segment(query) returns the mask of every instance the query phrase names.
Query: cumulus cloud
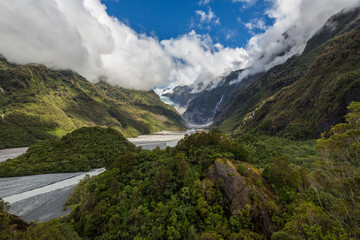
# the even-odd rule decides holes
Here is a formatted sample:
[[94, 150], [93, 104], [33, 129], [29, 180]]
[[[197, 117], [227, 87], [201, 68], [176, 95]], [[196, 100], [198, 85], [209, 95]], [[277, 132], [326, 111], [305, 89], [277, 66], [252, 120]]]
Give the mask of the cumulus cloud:
[[101, 77], [106, 77], [108, 82], [128, 88], [149, 89], [158, 84], [165, 84], [170, 75], [173, 62], [170, 56], [164, 52], [158, 41], [153, 38], [138, 34], [124, 24], [108, 15], [104, 6], [97, 0], [74, 1], [70, 0], [14, 0], [0, 2], [0, 31], [2, 38], [0, 42], [0, 52], [12, 62], [23, 64], [32, 62], [44, 64], [49, 67], [72, 69], [81, 74], [91, 81], [96, 81]]
[[165, 40], [161, 41], [161, 43], [164, 47], [165, 51], [175, 58], [175, 66], [171, 73], [170, 81], [172, 86], [181, 85], [187, 85], [203, 83], [205, 86], [218, 77], [227, 72], [247, 66], [249, 57], [244, 48], [227, 48], [218, 43], [213, 43], [209, 35], [198, 35], [194, 30], [187, 34], [175, 39]]
[[213, 23], [218, 24], [220, 23], [220, 19], [216, 17], [215, 13], [214, 13], [210, 7], [208, 9], [208, 13], [205, 12], [201, 10], [197, 10], [195, 13], [200, 16], [200, 23], [208, 23], [206, 24]]
[[[13, 0], [0, 2], [0, 33], [2, 37], [0, 44], [0, 51], [9, 61], [21, 64], [32, 63], [40, 63], [55, 69], [72, 69], [94, 82], [103, 79], [112, 84], [124, 87], [138, 89], [150, 89], [156, 86], [165, 86], [176, 82], [189, 84], [200, 79], [208, 80], [205, 76], [212, 78], [221, 74], [225, 71], [243, 66], [236, 61], [240, 61], [239, 54], [244, 50], [226, 48], [212, 42], [209, 36], [200, 36], [193, 31], [178, 38], [159, 42], [156, 38], [137, 33], [125, 24], [107, 14], [105, 6], [98, 0]], [[211, 8], [202, 18], [204, 22], [216, 22], [217, 19]]]
[[[244, 74], [249, 74], [266, 70], [275, 65], [283, 62], [289, 57], [302, 51], [306, 42], [325, 22], [329, 17], [345, 7], [353, 7], [360, 0], [272, 0], [274, 6], [267, 11], [267, 15], [274, 20], [274, 24], [267, 28], [265, 32], [251, 38], [246, 48], [228, 48], [212, 41], [208, 35], [200, 35], [193, 31], [179, 37], [161, 41], [154, 37], [137, 33], [126, 24], [108, 15], [105, 6], [98, 0], [13, 0], [9, 1], [0, 1], [0, 53], [7, 57], [9, 61], [22, 64], [29, 63], [40, 63], [56, 69], [71, 69], [81, 74], [91, 81], [96, 81], [100, 78], [104, 78], [110, 83], [124, 87], [139, 89], [150, 89], [156, 86], [162, 86], [198, 83], [209, 83], [218, 77], [232, 70], [248, 67]], [[203, 23], [215, 23], [219, 20], [209, 7], [207, 12], [199, 11], [198, 16]], [[240, 0], [245, 3], [253, 3], [253, 0]], [[257, 27], [264, 27], [254, 22]], [[209, 1], [203, 0], [204, 4]]]
[[264, 33], [254, 36], [250, 39], [246, 48], [247, 53], [250, 57], [249, 61], [249, 68], [245, 71], [243, 71], [237, 82], [244, 78], [245, 76], [259, 72], [265, 71], [276, 65], [283, 63], [290, 57], [296, 54], [300, 54], [305, 47], [307, 40], [311, 38], [326, 22], [330, 17], [345, 8], [352, 8], [360, 5], [359, 0], [319, 0], [315, 1], [311, 0], [272, 0], [274, 6], [266, 12], [267, 15], [274, 20], [274, 24], [268, 28]]
[[251, 30], [257, 29], [264, 30], [267, 28], [265, 21], [261, 19], [253, 19], [253, 20], [247, 23], [245, 23], [246, 29], [247, 27], [250, 31]]
[[228, 30], [226, 33], [225, 39], [228, 40], [237, 36], [238, 34], [239, 33], [235, 30]]

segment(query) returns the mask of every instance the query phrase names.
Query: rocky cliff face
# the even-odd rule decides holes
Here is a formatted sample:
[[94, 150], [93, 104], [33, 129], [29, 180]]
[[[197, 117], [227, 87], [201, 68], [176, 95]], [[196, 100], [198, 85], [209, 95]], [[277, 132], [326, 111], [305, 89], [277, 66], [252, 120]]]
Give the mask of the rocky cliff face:
[[[205, 87], [199, 85], [195, 87], [191, 86], [181, 86], [175, 87], [171, 93], [162, 94], [167, 97], [177, 106], [181, 108], [186, 109], [182, 115], [187, 122], [191, 125], [207, 125], [211, 124], [218, 114], [226, 105], [236, 92], [238, 90], [250, 84], [257, 76], [250, 76], [239, 83], [232, 84], [232, 81], [237, 80], [238, 76], [243, 70], [232, 71], [228, 76], [222, 78], [216, 84], [212, 83]], [[197, 90], [200, 88], [202, 89], [201, 91]]]
[[194, 98], [199, 94], [197, 93], [193, 93], [193, 88], [190, 86], [176, 86], [171, 93], [167, 93], [163, 94], [163, 96], [168, 97], [170, 100], [181, 108], [186, 108], [193, 98]]
[[199, 93], [190, 101], [186, 110], [183, 114], [183, 116], [188, 122], [192, 124], [203, 125], [208, 125], [212, 123], [219, 113], [227, 104], [237, 91], [245, 87], [253, 81], [257, 76], [250, 76], [242, 80], [240, 83], [232, 84], [232, 81], [237, 80], [238, 76], [243, 70], [239, 70], [233, 72], [221, 80], [219, 84], [215, 87], [206, 89]]
[[276, 226], [271, 220], [273, 212], [270, 206], [275, 204], [278, 205], [276, 196], [270, 186], [266, 184], [264, 179], [261, 176], [260, 171], [253, 166], [247, 163], [239, 163], [244, 169], [243, 176], [237, 171], [237, 167], [230, 160], [224, 159], [217, 159], [212, 166], [210, 166], [206, 173], [206, 178], [210, 180], [215, 184], [221, 185], [222, 191], [225, 197], [226, 201], [224, 205], [228, 206], [228, 215], [234, 215], [243, 210], [249, 210], [251, 218], [255, 225], [256, 232], [261, 232], [269, 238], [272, 233], [276, 231]]

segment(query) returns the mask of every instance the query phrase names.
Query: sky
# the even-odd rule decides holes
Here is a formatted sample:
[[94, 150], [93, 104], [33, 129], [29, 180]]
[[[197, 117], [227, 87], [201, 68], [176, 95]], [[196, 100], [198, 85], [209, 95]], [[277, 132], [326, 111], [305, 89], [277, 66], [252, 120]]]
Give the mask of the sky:
[[186, 34], [194, 29], [198, 34], [209, 34], [213, 41], [221, 43], [224, 47], [245, 47], [249, 39], [254, 35], [262, 32], [274, 21], [266, 15], [266, 11], [271, 5], [270, 1], [259, 0], [255, 2], [250, 0], [244, 1], [219, 0], [215, 1], [174, 0], [173, 1], [165, 0], [146, 1], [142, 0], [102, 0], [102, 3], [106, 5], [108, 14], [116, 17], [127, 24], [137, 32], [157, 37], [160, 41], [166, 39], [175, 38], [178, 36]]
[[111, 84], [127, 88], [147, 90], [157, 87], [174, 87], [178, 85], [196, 85], [201, 83], [205, 86], [211, 82], [216, 82], [231, 71], [239, 69], [245, 69], [237, 81], [248, 75], [267, 70], [294, 55], [302, 52], [308, 39], [322, 27], [329, 17], [343, 9], [347, 10], [360, 5], [359, 0], [181, 0], [39, 0], [13, 0], [0, 2], [0, 54], [4, 55], [10, 62], [21, 64], [38, 63], [54, 69], [70, 69], [79, 73], [92, 82], [104, 80]]

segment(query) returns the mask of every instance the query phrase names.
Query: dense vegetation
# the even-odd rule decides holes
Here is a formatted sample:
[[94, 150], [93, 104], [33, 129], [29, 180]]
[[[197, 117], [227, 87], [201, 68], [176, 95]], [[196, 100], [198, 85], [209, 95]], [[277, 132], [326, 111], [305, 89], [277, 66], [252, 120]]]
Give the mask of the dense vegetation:
[[316, 162], [321, 160], [321, 156], [315, 149], [316, 140], [296, 141], [290, 140], [286, 138], [276, 137], [260, 134], [245, 134], [236, 137], [235, 140], [244, 146], [248, 150], [249, 154], [249, 162], [261, 170], [265, 169], [268, 166], [272, 163], [274, 159], [284, 156], [289, 159], [291, 159], [292, 163], [298, 166], [310, 169], [316, 169]]
[[153, 91], [139, 91], [113, 87], [103, 82], [92, 84], [79, 75], [69, 71], [56, 71], [48, 69], [44, 66], [35, 64], [21, 65], [9, 64], [0, 54], [0, 148], [6, 148], [28, 146], [39, 140], [58, 138], [80, 127], [99, 126], [107, 126], [116, 128], [126, 136], [135, 136], [167, 129], [182, 129], [182, 118], [173, 108], [163, 103]]
[[104, 167], [108, 161], [112, 161], [118, 157], [124, 154], [135, 150], [135, 146], [126, 139], [121, 133], [116, 130], [111, 128], [95, 127], [83, 127], [72, 132], [64, 136], [60, 139], [53, 139], [39, 142], [29, 147], [25, 154], [13, 159], [0, 163], [0, 177], [18, 176], [38, 174], [49, 173], [57, 173], [70, 172], [87, 171], [94, 168]]
[[320, 137], [321, 133], [330, 130], [331, 126], [344, 121], [343, 117], [346, 113], [346, 107], [353, 101], [360, 101], [359, 53], [360, 45], [360, 21], [358, 17], [360, 13], [360, 8], [352, 11], [338, 14], [334, 17], [310, 40], [303, 54], [289, 59], [283, 64], [277, 66], [262, 74], [250, 85], [238, 91], [216, 119], [215, 123], [222, 131], [236, 134], [260, 132], [271, 135], [276, 135], [293, 139], [312, 139]]
[[[353, 102], [349, 108], [350, 113], [345, 116], [347, 122], [334, 126], [329, 133], [317, 141], [316, 145], [319, 155], [310, 147], [315, 145], [314, 141], [298, 142], [274, 137], [245, 135], [234, 139], [216, 132], [194, 134], [186, 137], [174, 148], [158, 149], [151, 151], [138, 148], [106, 161], [107, 170], [98, 176], [85, 178], [75, 189], [67, 203], [72, 210], [69, 216], [62, 219], [42, 224], [29, 225], [9, 214], [1, 214], [0, 236], [29, 239], [51, 234], [61, 239], [75, 239], [79, 236], [85, 239], [286, 239], [360, 239], [359, 225], [360, 181], [359, 169], [360, 137], [360, 103]], [[0, 209], [3, 213], [9, 207], [1, 201]], [[262, 172], [255, 168], [251, 163], [262, 168]]]
[[[332, 216], [345, 226], [348, 226], [348, 229], [355, 238], [360, 239], [360, 181], [360, 102], [353, 102], [349, 107], [350, 113], [345, 116], [346, 123], [335, 125], [327, 136], [323, 136], [317, 143], [317, 149], [322, 155], [326, 163], [325, 167], [326, 173], [319, 176], [320, 186], [316, 186], [321, 197], [320, 204], [329, 215]], [[329, 192], [330, 194], [325, 195], [324, 192]]]
[[[359, 225], [360, 179], [359, 171], [360, 103], [353, 103], [349, 108], [352, 112], [346, 116], [348, 123], [336, 125], [329, 135], [319, 140], [317, 146], [321, 154], [316, 153], [311, 147], [316, 144], [312, 141], [303, 142], [296, 148], [297, 143], [290, 140], [264, 136], [251, 137], [246, 135], [234, 140], [216, 132], [196, 134], [187, 137], [174, 148], [168, 148], [164, 150], [140, 151], [125, 155], [108, 164], [108, 170], [99, 176], [86, 179], [77, 187], [68, 203], [73, 210], [70, 216], [70, 221], [80, 236], [92, 239], [267, 239], [360, 239]], [[264, 169], [262, 173], [250, 164], [251, 162]]]
[[[212, 239], [227, 238], [240, 239], [249, 238], [262, 239], [263, 234], [267, 233], [272, 226], [260, 220], [260, 215], [252, 216], [251, 212], [255, 212], [260, 205], [266, 203], [258, 201], [264, 192], [268, 193], [267, 203], [275, 205], [276, 199], [266, 184], [260, 184], [264, 181], [256, 170], [250, 170], [247, 176], [241, 176], [237, 171], [235, 166], [245, 164], [241, 162], [247, 159], [247, 151], [233, 140], [216, 132], [210, 134], [200, 133], [188, 136], [174, 148], [168, 148], [164, 150], [156, 149], [152, 151], [143, 150], [139, 152], [130, 153], [108, 164], [108, 170], [97, 177], [84, 180], [76, 189], [68, 203], [73, 210], [70, 220], [81, 237], [103, 239], [196, 239], [200, 237], [204, 239]], [[226, 189], [225, 184], [232, 179], [236, 179], [249, 185], [245, 188], [248, 193], [241, 196]], [[240, 202], [234, 209], [229, 209], [229, 193], [234, 194]], [[227, 169], [224, 174], [217, 170], [213, 174], [211, 170], [217, 164]], [[260, 222], [253, 222], [256, 216]], [[231, 162], [224, 159], [233, 159]]]

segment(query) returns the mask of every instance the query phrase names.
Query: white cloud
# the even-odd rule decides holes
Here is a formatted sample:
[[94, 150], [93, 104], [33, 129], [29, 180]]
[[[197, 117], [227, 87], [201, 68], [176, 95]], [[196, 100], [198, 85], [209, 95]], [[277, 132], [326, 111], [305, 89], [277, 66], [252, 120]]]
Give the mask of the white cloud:
[[225, 39], [228, 40], [238, 35], [238, 32], [235, 30], [228, 30], [226, 34], [226, 35]]
[[258, 1], [256, 0], [232, 0], [233, 4], [234, 3], [240, 2], [244, 4], [243, 8], [244, 7], [245, 8], [249, 7], [253, 5]]
[[210, 2], [211, 1], [213, 0], [200, 0], [198, 4], [201, 6], [204, 5], [208, 5]]
[[100, 77], [106, 76], [110, 83], [130, 88], [149, 89], [158, 84], [165, 84], [170, 75], [170, 71], [173, 64], [171, 57], [164, 51], [157, 41], [153, 38], [138, 34], [124, 24], [115, 19], [108, 16], [103, 5], [97, 0], [74, 1], [70, 0], [14, 0], [0, 2], [0, 33], [2, 37], [0, 43], [0, 52], [12, 62], [23, 64], [34, 62], [44, 64], [49, 67], [73, 69], [92, 81], [96, 81]]
[[311, 0], [272, 0], [274, 6], [267, 11], [267, 15], [274, 20], [274, 24], [268, 28], [264, 33], [255, 36], [250, 39], [246, 48], [247, 52], [250, 57], [249, 62], [249, 69], [243, 72], [239, 79], [239, 81], [246, 75], [267, 70], [274, 66], [285, 62], [289, 57], [302, 52], [308, 39], [320, 29], [330, 17], [345, 8], [352, 8], [360, 5], [359, 0], [319, 0], [315, 1]]
[[211, 82], [215, 78], [222, 75], [226, 72], [245, 67], [248, 63], [246, 62], [248, 58], [246, 51], [242, 48], [227, 48], [218, 43], [214, 44], [209, 35], [198, 35], [194, 30], [187, 34], [175, 39], [165, 40], [161, 41], [161, 43], [164, 47], [165, 51], [179, 61], [176, 61], [176, 66], [171, 73], [171, 80], [172, 86], [181, 85], [186, 85], [195, 84], [203, 82], [205, 85]]
[[[243, 73], [249, 74], [266, 70], [275, 65], [283, 62], [289, 57], [302, 51], [306, 42], [325, 22], [329, 17], [345, 7], [350, 7], [359, 4], [358, 0], [272, 0], [274, 5], [267, 13], [269, 17], [274, 18], [274, 24], [268, 27], [265, 33], [257, 35], [251, 38], [246, 48], [228, 48], [213, 42], [208, 35], [199, 35], [194, 31], [179, 37], [159, 42], [156, 37], [147, 36], [137, 33], [125, 24], [107, 14], [105, 6], [98, 0], [13, 0], [9, 1], [0, 1], [0, 52], [12, 62], [23, 64], [32, 62], [44, 64], [49, 67], [71, 69], [81, 74], [91, 81], [96, 81], [101, 77], [106, 77], [108, 82], [123, 87], [139, 89], [148, 89], [159, 86], [199, 83], [203, 82], [208, 83], [217, 77], [232, 70], [253, 66]], [[199, 13], [200, 20], [216, 24], [218, 19], [210, 7], [207, 12]], [[282, 34], [287, 31], [287, 38]], [[279, 53], [286, 53], [279, 57]]]
[[258, 29], [263, 30], [265, 30], [267, 27], [265, 22], [261, 19], [253, 19], [253, 20], [247, 23], [245, 23], [246, 28], [248, 28], [250, 30]]
[[198, 16], [199, 14], [200, 20], [199, 18], [200, 23], [204, 23], [209, 24], [209, 23], [220, 24], [220, 19], [216, 17], [215, 13], [214, 13], [210, 7], [208, 9], [208, 13], [205, 12], [201, 10], [198, 10], [195, 12]]
[[[0, 2], [0, 33], [2, 37], [0, 44], [0, 53], [7, 57], [9, 61], [23, 64], [35, 62], [57, 69], [71, 69], [81, 74], [91, 81], [96, 82], [100, 77], [105, 77], [109, 83], [129, 88], [142, 89], [150, 89], [156, 86], [165, 86], [176, 81], [180, 83], [190, 83], [201, 80], [208, 81], [226, 71], [235, 69], [243, 65], [237, 63], [241, 60], [239, 56], [245, 50], [225, 48], [219, 44], [213, 43], [208, 35], [202, 36], [192, 32], [181, 37], [160, 42], [154, 37], [139, 34], [123, 23], [107, 14], [105, 6], [98, 0], [75, 1], [71, 0], [13, 0], [6, 2]], [[206, 17], [216, 24], [217, 18], [210, 8]]]
[[232, 2], [241, 2], [249, 4], [252, 4], [256, 2], [258, 0], [232, 0]]

